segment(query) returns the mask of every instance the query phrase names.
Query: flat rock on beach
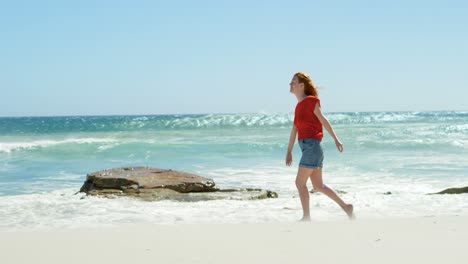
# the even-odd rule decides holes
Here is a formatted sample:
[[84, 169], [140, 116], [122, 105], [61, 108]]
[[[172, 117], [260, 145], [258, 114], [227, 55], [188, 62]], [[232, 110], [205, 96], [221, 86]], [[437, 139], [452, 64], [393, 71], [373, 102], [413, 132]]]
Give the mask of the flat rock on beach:
[[230, 189], [222, 190], [218, 188], [213, 180], [193, 174], [174, 170], [166, 170], [157, 168], [145, 167], [126, 167], [100, 171], [88, 174], [87, 178], [80, 191], [91, 195], [118, 196], [133, 196], [149, 200], [156, 200], [167, 199], [189, 201], [221, 199], [240, 199], [242, 200], [249, 199], [277, 198], [277, 194], [273, 192], [264, 190], [251, 188], [243, 189]]

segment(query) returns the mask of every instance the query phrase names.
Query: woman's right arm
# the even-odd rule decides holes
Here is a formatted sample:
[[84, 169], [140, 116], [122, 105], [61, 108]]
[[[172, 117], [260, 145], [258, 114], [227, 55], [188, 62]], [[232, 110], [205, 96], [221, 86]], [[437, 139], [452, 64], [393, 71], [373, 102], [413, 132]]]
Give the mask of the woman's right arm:
[[290, 136], [286, 158], [286, 165], [289, 166], [292, 164], [292, 152], [294, 145], [294, 144], [296, 140], [297, 132], [297, 128], [293, 125]]

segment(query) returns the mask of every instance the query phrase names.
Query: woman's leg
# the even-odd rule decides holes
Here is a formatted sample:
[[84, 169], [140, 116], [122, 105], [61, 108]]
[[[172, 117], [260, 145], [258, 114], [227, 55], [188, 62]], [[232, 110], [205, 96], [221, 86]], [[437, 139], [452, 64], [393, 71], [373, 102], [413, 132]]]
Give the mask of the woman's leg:
[[295, 183], [296, 183], [297, 190], [298, 189], [301, 202], [303, 211], [303, 216], [302, 221], [306, 221], [310, 219], [309, 197], [309, 192], [306, 184], [308, 179], [311, 175], [313, 171], [313, 169], [306, 168], [302, 167], [299, 167]]
[[310, 177], [311, 179], [314, 191], [320, 192], [324, 194], [330, 198], [334, 201], [345, 211], [349, 218], [353, 219], [354, 218], [353, 209], [353, 205], [351, 204], [347, 204], [330, 188], [324, 184], [323, 185], [322, 173], [322, 169], [317, 169], [312, 171], [312, 173]]

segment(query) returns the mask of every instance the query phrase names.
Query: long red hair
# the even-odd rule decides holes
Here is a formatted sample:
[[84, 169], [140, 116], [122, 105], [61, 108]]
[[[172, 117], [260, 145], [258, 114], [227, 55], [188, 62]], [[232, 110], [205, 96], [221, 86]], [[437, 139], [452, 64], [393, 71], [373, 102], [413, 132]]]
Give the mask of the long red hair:
[[316, 87], [313, 83], [311, 77], [306, 73], [302, 72], [298, 72], [293, 75], [298, 78], [299, 83], [303, 83], [304, 85], [304, 93], [307, 95], [311, 95], [317, 97], [318, 97], [318, 91]]

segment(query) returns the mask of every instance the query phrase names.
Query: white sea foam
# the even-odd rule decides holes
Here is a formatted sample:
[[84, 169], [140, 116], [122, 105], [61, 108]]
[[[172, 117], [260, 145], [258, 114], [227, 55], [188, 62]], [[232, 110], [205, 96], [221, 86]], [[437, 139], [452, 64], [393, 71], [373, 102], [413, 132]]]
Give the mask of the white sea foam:
[[13, 151], [27, 149], [43, 148], [47, 147], [60, 145], [65, 144], [83, 144], [106, 143], [112, 143], [117, 142], [117, 139], [111, 138], [68, 138], [70, 139], [54, 140], [35, 140], [28, 142], [0, 142], [0, 152], [4, 152], [8, 153]]
[[[294, 182], [297, 168], [260, 164], [253, 168], [221, 167], [210, 169], [200, 164], [194, 173], [213, 178], [220, 188], [243, 188], [250, 187], [274, 190], [280, 195], [278, 199], [243, 201], [230, 200], [191, 202], [182, 202], [166, 201], [146, 202], [128, 198], [109, 199], [94, 197], [87, 197], [82, 194], [73, 195], [81, 186], [48, 192], [38, 192], [30, 194], [10, 196], [0, 196], [0, 229], [7, 230], [23, 229], [99, 227], [130, 223], [154, 223], [165, 224], [188, 223], [260, 223], [297, 221], [301, 215], [301, 208]], [[463, 178], [422, 178], [400, 177], [386, 170], [367, 172], [338, 164], [332, 164], [324, 172], [324, 179], [326, 184], [339, 192], [340, 196], [346, 201], [354, 204], [359, 218], [413, 217], [435, 215], [468, 215], [468, 195], [426, 195], [449, 187], [460, 186], [464, 184]], [[311, 209], [313, 220], [322, 221], [345, 219], [344, 215], [336, 204], [322, 194], [311, 194]], [[64, 180], [75, 179], [80, 176], [64, 172], [57, 177]]]
[[188, 117], [190, 116], [179, 117], [165, 122], [165, 127], [178, 128], [194, 128], [209, 127], [232, 126], [248, 127], [259, 126], [270, 126], [287, 125], [291, 124], [293, 117], [291, 114], [218, 114], [212, 114], [199, 117]]
[[[293, 113], [280, 113], [272, 114], [258, 113], [256, 114], [214, 114], [194, 117], [190, 116], [183, 116], [169, 120], [164, 123], [164, 127], [179, 128], [192, 128], [211, 127], [234, 126], [240, 127], [269, 126], [290, 126], [294, 118]], [[377, 112], [375, 113], [327, 113], [327, 117], [334, 123], [346, 123], [344, 124], [355, 123], [359, 124], [366, 123], [389, 123], [413, 121], [418, 121], [427, 118], [419, 112]], [[445, 118], [449, 120], [455, 118], [450, 116]], [[145, 120], [146, 122], [150, 120]]]
[[[225, 169], [213, 173], [228, 173], [230, 177], [242, 177], [250, 174], [252, 182], [249, 186], [268, 185], [259, 179], [271, 178], [270, 183], [278, 179], [285, 185], [281, 188], [271, 188], [279, 192], [280, 198], [254, 201], [241, 201], [229, 200], [194, 202], [178, 202], [168, 201], [146, 202], [128, 198], [111, 199], [85, 196], [81, 194], [74, 195], [78, 188], [66, 189], [43, 193], [0, 197], [0, 229], [5, 230], [56, 228], [102, 227], [130, 223], [151, 223], [166, 224], [189, 223], [256, 223], [293, 222], [301, 217], [301, 208], [298, 196], [295, 190], [293, 175], [281, 176], [271, 173], [262, 178], [261, 173], [247, 170], [238, 171], [231, 169]], [[468, 195], [426, 195], [427, 192], [436, 190], [433, 183], [395, 180], [384, 181], [384, 177], [367, 175], [360, 178], [360, 185], [349, 175], [346, 177], [330, 180], [326, 183], [337, 190], [347, 192], [339, 195], [345, 200], [354, 204], [357, 216], [361, 219], [412, 217], [439, 215], [468, 215]], [[311, 194], [311, 208], [312, 218], [317, 221], [337, 220], [346, 218], [337, 205], [322, 194]], [[389, 191], [393, 193], [389, 195], [384, 195]]]
[[[445, 131], [448, 132], [459, 132], [464, 133], [468, 132], [468, 124], [463, 124], [461, 125], [449, 125], [444, 128]], [[467, 121], [468, 123], [468, 120]]]

